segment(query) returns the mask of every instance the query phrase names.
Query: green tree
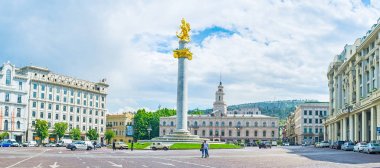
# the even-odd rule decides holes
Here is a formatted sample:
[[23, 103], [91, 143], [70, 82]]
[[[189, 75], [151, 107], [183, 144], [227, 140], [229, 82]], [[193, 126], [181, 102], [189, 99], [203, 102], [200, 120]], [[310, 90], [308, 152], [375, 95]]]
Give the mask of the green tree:
[[111, 139], [115, 137], [115, 132], [114, 132], [111, 130], [107, 130], [105, 133], [105, 138], [107, 141], [109, 145], [111, 140]]
[[48, 122], [46, 120], [42, 120], [38, 119], [36, 120], [35, 131], [37, 135], [40, 139], [40, 143], [41, 145], [42, 141], [48, 137]]
[[98, 132], [94, 129], [92, 129], [88, 130], [88, 132], [86, 134], [87, 137], [91, 140], [97, 140], [99, 136]]
[[75, 128], [70, 131], [70, 135], [71, 139], [76, 140], [80, 140], [81, 136], [81, 130], [80, 132], [79, 128]]
[[68, 124], [64, 122], [57, 122], [59, 123], [55, 123], [54, 126], [54, 131], [57, 135], [59, 140], [61, 140], [61, 139], [64, 135], [66, 132], [68, 128]]
[[2, 140], [6, 137], [9, 137], [9, 133], [8, 132], [4, 132], [0, 134], [0, 140]]
[[139, 140], [144, 139], [148, 139], [149, 137], [148, 130], [147, 130], [149, 126], [150, 125], [152, 129], [150, 137], [154, 138], [159, 136], [159, 125], [160, 125], [159, 121], [160, 117], [164, 117], [176, 115], [176, 111], [172, 109], [163, 108], [158, 110], [154, 112], [146, 112], [145, 109], [141, 109], [137, 111], [137, 112], [134, 116], [134, 123], [133, 128], [134, 126], [134, 131], [133, 138]]

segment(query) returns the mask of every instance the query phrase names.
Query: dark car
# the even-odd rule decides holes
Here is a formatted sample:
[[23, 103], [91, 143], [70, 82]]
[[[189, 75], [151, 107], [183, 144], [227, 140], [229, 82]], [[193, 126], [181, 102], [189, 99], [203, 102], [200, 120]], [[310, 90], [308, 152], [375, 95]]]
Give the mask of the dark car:
[[340, 150], [342, 145], [346, 142], [344, 141], [337, 141], [334, 143], [332, 148], [335, 149], [339, 149]]
[[259, 149], [264, 148], [271, 148], [271, 146], [270, 142], [264, 142], [262, 143], [261, 143], [257, 146], [259, 146]]

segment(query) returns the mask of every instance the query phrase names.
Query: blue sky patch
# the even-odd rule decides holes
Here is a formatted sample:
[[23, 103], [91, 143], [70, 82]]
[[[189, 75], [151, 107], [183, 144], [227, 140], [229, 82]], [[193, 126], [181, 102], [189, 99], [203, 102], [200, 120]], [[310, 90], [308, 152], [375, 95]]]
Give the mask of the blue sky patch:
[[371, 4], [370, 0], [361, 0], [363, 1], [361, 2], [367, 6], [369, 6]]
[[236, 33], [236, 32], [217, 26], [212, 26], [214, 27], [207, 28], [203, 30], [199, 31], [193, 33], [192, 38], [192, 42], [198, 44], [200, 46], [204, 39], [205, 39], [210, 36], [215, 36], [213, 35], [220, 36], [230, 36]]

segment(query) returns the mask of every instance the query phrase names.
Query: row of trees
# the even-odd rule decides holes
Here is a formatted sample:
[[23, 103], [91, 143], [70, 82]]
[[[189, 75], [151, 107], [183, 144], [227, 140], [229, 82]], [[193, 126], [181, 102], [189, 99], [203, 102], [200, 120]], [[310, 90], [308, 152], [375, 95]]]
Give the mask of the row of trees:
[[9, 137], [9, 133], [8, 132], [4, 132], [0, 134], [0, 140], [2, 140], [7, 137]]
[[[37, 135], [40, 139], [41, 141], [47, 138], [49, 134], [48, 129], [49, 129], [48, 124], [49, 123], [45, 120], [36, 119], [35, 131]], [[67, 131], [68, 127], [68, 124], [64, 122], [59, 122], [54, 124], [54, 132], [57, 136], [60, 141], [63, 136], [64, 136]], [[81, 138], [81, 133], [80, 129], [76, 128], [73, 129], [69, 132], [71, 139], [76, 140], [80, 140]], [[94, 129], [90, 129], [86, 134], [87, 138], [91, 140], [97, 140], [99, 136], [98, 132]]]
[[[150, 112], [145, 111], [145, 109], [141, 109], [137, 111], [137, 112], [134, 116], [134, 129], [133, 138], [137, 140], [145, 140], [151, 138], [158, 137], [159, 135], [159, 121], [160, 117], [166, 117], [176, 115], [176, 110], [172, 109], [163, 108], [156, 111]], [[151, 128], [150, 135], [149, 134], [148, 128]]]

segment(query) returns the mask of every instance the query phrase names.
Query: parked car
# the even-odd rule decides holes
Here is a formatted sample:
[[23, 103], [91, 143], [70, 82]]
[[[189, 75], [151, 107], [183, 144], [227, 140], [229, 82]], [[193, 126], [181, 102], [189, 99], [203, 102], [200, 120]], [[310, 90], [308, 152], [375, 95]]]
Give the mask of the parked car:
[[273, 146], [277, 146], [277, 141], [272, 141], [271, 144]]
[[289, 146], [290, 145], [289, 142], [286, 142], [282, 144], [285, 146]]
[[320, 142], [316, 142], [315, 144], [314, 142], [314, 147], [319, 148], [320, 144]]
[[346, 142], [342, 141], [336, 141], [333, 145], [333, 147], [331, 148], [336, 149], [341, 149], [341, 146]]
[[166, 150], [170, 149], [168, 148], [170, 147], [160, 142], [153, 142], [150, 147], [152, 150], [161, 150], [161, 149], [166, 151]]
[[341, 144], [341, 149], [347, 151], [352, 151], [354, 148], [355, 144], [352, 142], [345, 142], [342, 146]]
[[369, 143], [363, 148], [363, 152], [365, 152], [369, 154], [374, 153], [379, 153], [380, 151], [380, 145], [376, 143]]
[[38, 145], [36, 141], [28, 141], [30, 142], [26, 142], [21, 145], [24, 147], [37, 147]]
[[78, 141], [71, 143], [72, 144], [66, 146], [66, 148], [71, 150], [74, 151], [78, 149], [86, 150], [90, 150], [93, 149], [92, 144], [91, 146], [87, 145], [89, 144], [85, 142], [87, 141]]
[[115, 144], [115, 148], [118, 149], [122, 150], [123, 149], [128, 149], [128, 145], [123, 142], [116, 142]]
[[259, 149], [264, 148], [271, 148], [271, 143], [269, 142], [263, 142], [259, 144]]
[[14, 147], [19, 147], [23, 146], [19, 144], [16, 140], [12, 139], [4, 139], [4, 143], [5, 142], [12, 144], [9, 146]]
[[11, 141], [5, 140], [0, 142], [0, 147], [11, 147], [12, 144]]
[[329, 143], [328, 141], [323, 141], [319, 143], [319, 147], [322, 148], [328, 148], [330, 144]]
[[44, 144], [44, 147], [57, 147], [55, 143], [46, 143], [48, 144]]
[[59, 141], [58, 142], [56, 145], [58, 147], [65, 147], [69, 144], [73, 142], [72, 141], [71, 139], [63, 139]]
[[367, 144], [368, 143], [362, 142], [358, 143], [354, 146], [354, 147], [353, 151], [356, 152], [362, 152], [365, 146], [366, 148]]

